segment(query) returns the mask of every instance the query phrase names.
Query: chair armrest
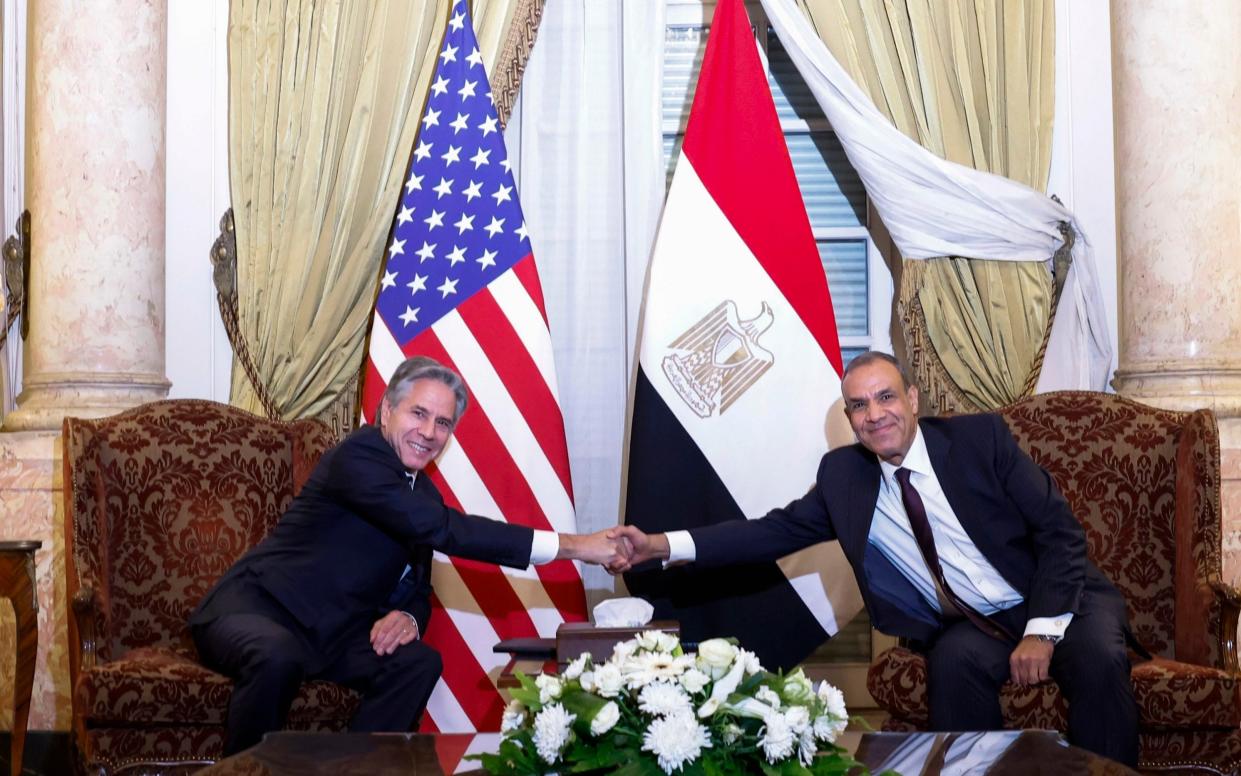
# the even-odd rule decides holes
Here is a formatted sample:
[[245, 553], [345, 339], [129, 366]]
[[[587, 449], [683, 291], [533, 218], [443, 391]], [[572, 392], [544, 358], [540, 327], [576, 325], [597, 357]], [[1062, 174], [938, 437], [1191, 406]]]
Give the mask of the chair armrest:
[[1238, 620], [1241, 613], [1241, 590], [1233, 586], [1218, 580], [1212, 580], [1210, 585], [1220, 606], [1219, 642], [1220, 652], [1223, 663], [1223, 668], [1231, 673], [1237, 673], [1241, 670], [1238, 663], [1237, 636]]
[[78, 639], [77, 649], [79, 657], [79, 672], [93, 668], [97, 661], [96, 627], [97, 617], [97, 598], [92, 587], [83, 587], [74, 595], [72, 603], [72, 614], [76, 628]]

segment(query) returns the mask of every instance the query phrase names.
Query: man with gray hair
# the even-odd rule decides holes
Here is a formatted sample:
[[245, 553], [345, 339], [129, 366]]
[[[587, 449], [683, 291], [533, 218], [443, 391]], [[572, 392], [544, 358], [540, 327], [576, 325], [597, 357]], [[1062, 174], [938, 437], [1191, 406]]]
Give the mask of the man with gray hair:
[[617, 561], [616, 543], [602, 532], [588, 536], [557, 534], [461, 513], [446, 506], [430, 478], [420, 474], [443, 450], [467, 405], [467, 388], [457, 373], [432, 359], [413, 356], [396, 368], [381, 402], [378, 424], [361, 427], [326, 453], [270, 534], [239, 560], [208, 593], [188, 621], [204, 664], [231, 677], [235, 683], [226, 721], [225, 755], [256, 744], [266, 732], [282, 728], [301, 681], [320, 677], [361, 691], [363, 699], [349, 726], [354, 731], [410, 731], [418, 721], [443, 667], [438, 653], [420, 640], [430, 615], [431, 551], [519, 568], [564, 558], [603, 564]]

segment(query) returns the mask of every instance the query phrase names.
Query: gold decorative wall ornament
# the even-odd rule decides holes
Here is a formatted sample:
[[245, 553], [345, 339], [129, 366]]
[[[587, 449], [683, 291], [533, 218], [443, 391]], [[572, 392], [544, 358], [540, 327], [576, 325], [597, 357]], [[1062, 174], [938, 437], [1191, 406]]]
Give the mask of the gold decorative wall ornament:
[[230, 207], [222, 216], [220, 222], [220, 232], [211, 249], [210, 258], [213, 268], [213, 280], [217, 293], [217, 300], [222, 320], [235, 355], [252, 386], [267, 416], [276, 420], [282, 419], [278, 409], [267, 388], [261, 381], [251, 353], [239, 326], [237, 283], [237, 246], [233, 212]]
[[6, 290], [5, 308], [6, 312], [3, 330], [0, 330], [0, 349], [6, 344], [8, 332], [15, 321], [20, 317], [20, 335], [24, 341], [29, 335], [29, 288], [31, 253], [30, 213], [28, 209], [19, 216], [16, 233], [5, 240], [3, 248], [3, 265]]

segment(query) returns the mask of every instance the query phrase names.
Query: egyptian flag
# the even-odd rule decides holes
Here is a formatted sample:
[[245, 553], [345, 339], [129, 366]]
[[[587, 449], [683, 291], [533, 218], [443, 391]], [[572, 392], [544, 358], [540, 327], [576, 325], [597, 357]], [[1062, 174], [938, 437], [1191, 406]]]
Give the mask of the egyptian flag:
[[[724, 0], [717, 5], [684, 141], [665, 206], [649, 270], [631, 426], [625, 519], [647, 532], [660, 532], [757, 517], [806, 493], [827, 448], [825, 425], [829, 409], [839, 398], [842, 361], [827, 281], [742, 0]], [[795, 666], [862, 609], [849, 566], [835, 541], [808, 548], [777, 563], [701, 571], [692, 566], [644, 569], [625, 575], [630, 591], [655, 603], [657, 617], [679, 619], [686, 641], [734, 635], [770, 669]]]

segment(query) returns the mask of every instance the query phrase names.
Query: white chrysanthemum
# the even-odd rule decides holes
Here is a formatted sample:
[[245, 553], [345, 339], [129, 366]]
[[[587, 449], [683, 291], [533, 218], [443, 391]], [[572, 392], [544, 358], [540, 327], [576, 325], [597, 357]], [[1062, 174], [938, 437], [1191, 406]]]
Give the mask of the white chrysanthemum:
[[780, 708], [780, 698], [778, 694], [770, 688], [766, 686], [761, 686], [754, 694], [755, 699], [775, 709]]
[[642, 750], [655, 754], [659, 765], [667, 775], [679, 770], [686, 764], [695, 761], [700, 755], [703, 748], [712, 748], [708, 730], [703, 726], [689, 713], [657, 718], [652, 721], [644, 735]]
[[517, 731], [524, 723], [526, 719], [526, 710], [524, 705], [517, 700], [513, 700], [508, 703], [503, 713], [501, 725], [501, 732], [507, 734]]
[[799, 737], [799, 742], [798, 753], [800, 762], [805, 766], [809, 767], [812, 763], [817, 752], [817, 745], [816, 738], [812, 729], [808, 727]]
[[760, 744], [769, 763], [776, 763], [788, 757], [792, 753], [797, 741], [787, 721], [783, 715], [778, 713], [772, 713], [766, 718], [764, 727], [760, 731]]
[[814, 720], [813, 729], [815, 737], [822, 741], [829, 743], [834, 743], [838, 737], [845, 729], [848, 723], [846, 719], [834, 719], [828, 715], [823, 715], [818, 717]]
[[561, 680], [558, 677], [541, 674], [534, 680], [540, 692], [540, 702], [545, 705], [550, 701], [560, 697], [563, 687]]
[[744, 671], [747, 676], [751, 676], [763, 672], [763, 668], [756, 654], [744, 649], [738, 649], [737, 661], [743, 663], [745, 667]]
[[619, 664], [637, 652], [638, 648], [638, 642], [635, 638], [614, 644], [612, 659], [611, 660]]
[[545, 762], [552, 764], [557, 761], [564, 746], [568, 743], [571, 732], [571, 726], [576, 717], [565, 709], [562, 704], [556, 703], [543, 708], [535, 717], [533, 738], [537, 752]]
[[799, 706], [795, 706], [788, 709], [783, 712], [786, 720], [795, 734], [800, 735], [810, 727], [810, 719], [808, 710], [804, 707]]
[[585, 669], [586, 662], [589, 658], [589, 654], [583, 654], [568, 664], [561, 676], [566, 680], [578, 679]]
[[592, 671], [583, 671], [579, 677], [579, 683], [584, 691], [593, 693], [595, 690], [595, 673]]
[[613, 663], [609, 662], [597, 668], [594, 674], [595, 691], [601, 696], [607, 698], [615, 698], [624, 686], [624, 678], [619, 667]]
[[846, 719], [848, 715], [843, 694], [840, 690], [824, 681], [819, 685], [817, 693], [819, 700], [825, 704], [827, 713], [838, 719]]
[[611, 730], [617, 723], [620, 717], [619, 706], [614, 702], [610, 701], [598, 711], [592, 720], [590, 728], [592, 735], [599, 736]]
[[678, 713], [687, 712], [691, 709], [691, 703], [689, 697], [677, 685], [662, 681], [647, 684], [641, 691], [638, 697], [639, 707], [643, 712], [657, 716], [665, 716]]
[[690, 694], [696, 694], [702, 691], [710, 680], [708, 676], [697, 668], [690, 668], [678, 678], [682, 687]]
[[729, 722], [724, 727], [722, 731], [722, 739], [725, 744], [731, 745], [740, 739], [744, 731], [735, 723]]

